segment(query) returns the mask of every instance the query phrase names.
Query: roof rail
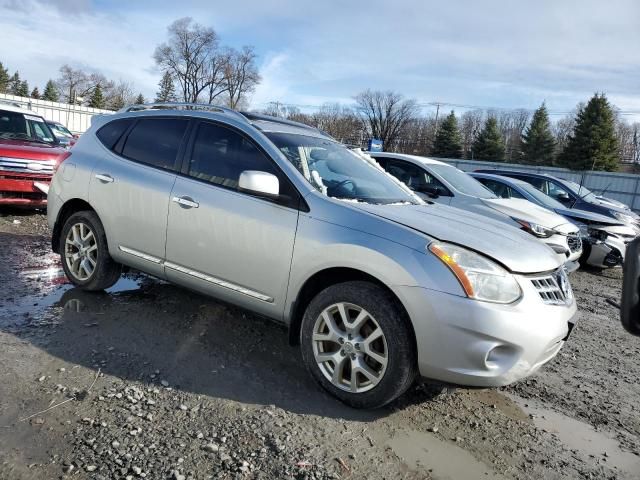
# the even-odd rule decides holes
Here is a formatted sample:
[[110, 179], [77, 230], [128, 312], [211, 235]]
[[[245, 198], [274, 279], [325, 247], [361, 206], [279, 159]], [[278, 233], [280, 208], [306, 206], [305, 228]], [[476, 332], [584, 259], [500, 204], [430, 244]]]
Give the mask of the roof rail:
[[10, 105], [14, 107], [26, 109], [28, 110], [28, 104], [24, 105], [16, 101], [4, 99], [0, 99], [0, 104]]
[[215, 105], [196, 103], [166, 102], [161, 103], [135, 104], [126, 106], [118, 111], [117, 113], [121, 113], [151, 110], [203, 110], [232, 115], [241, 120], [247, 122], [247, 118], [241, 113], [235, 110], [225, 107]]
[[242, 110], [241, 114], [245, 117], [250, 120], [261, 120], [287, 125], [318, 131], [319, 129], [316, 128], [303, 123], [263, 114], [256, 113], [243, 111]]

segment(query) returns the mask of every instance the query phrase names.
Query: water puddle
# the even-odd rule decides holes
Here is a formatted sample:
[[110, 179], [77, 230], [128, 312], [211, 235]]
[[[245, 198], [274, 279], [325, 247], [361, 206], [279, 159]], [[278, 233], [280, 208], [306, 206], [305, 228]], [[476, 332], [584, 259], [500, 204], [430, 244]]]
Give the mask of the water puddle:
[[487, 466], [465, 450], [453, 444], [440, 440], [434, 435], [417, 431], [407, 431], [394, 436], [388, 443], [395, 453], [411, 468], [416, 469], [420, 468], [428, 470], [432, 478], [439, 480], [477, 480], [477, 478], [503, 480], [504, 478], [494, 472]]
[[529, 400], [525, 400], [514, 395], [508, 395], [522, 410], [528, 414], [537, 428], [555, 434], [558, 438], [567, 448], [580, 452], [583, 456], [595, 458], [610, 467], [626, 473], [640, 472], [640, 458], [632, 453], [621, 450], [618, 441], [604, 433], [596, 430], [590, 425], [552, 410], [542, 408]]

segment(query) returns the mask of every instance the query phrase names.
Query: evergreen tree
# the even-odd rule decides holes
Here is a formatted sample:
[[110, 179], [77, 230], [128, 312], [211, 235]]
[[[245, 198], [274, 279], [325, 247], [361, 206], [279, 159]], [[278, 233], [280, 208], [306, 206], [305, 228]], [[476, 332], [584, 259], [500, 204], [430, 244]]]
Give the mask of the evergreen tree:
[[498, 127], [497, 120], [493, 117], [489, 117], [486, 121], [482, 131], [480, 133], [475, 141], [474, 141], [472, 149], [473, 159], [493, 161], [504, 161], [505, 149], [503, 139]]
[[615, 125], [614, 112], [604, 94], [595, 94], [589, 101], [586, 106], [578, 111], [573, 132], [569, 137], [567, 143], [558, 160], [559, 165], [575, 170], [599, 170], [614, 171], [618, 169], [619, 158], [618, 151], [618, 143], [615, 131]]
[[522, 138], [522, 148], [525, 163], [544, 165], [553, 165], [553, 155], [555, 147], [555, 140], [551, 131], [548, 113], [544, 102], [535, 112], [531, 122], [524, 134]]
[[13, 95], [18, 95], [18, 93], [20, 89], [21, 83], [20, 76], [18, 71], [17, 70], [11, 78], [10, 77], [9, 86], [9, 93]]
[[0, 93], [6, 93], [9, 91], [11, 78], [10, 77], [7, 69], [3, 67], [5, 66], [0, 62]]
[[46, 84], [44, 92], [42, 97], [44, 100], [56, 102], [59, 100], [59, 94], [57, 89], [53, 81], [49, 80]]
[[168, 71], [163, 74], [163, 76], [159, 84], [159, 89], [156, 95], [155, 102], [173, 102], [177, 101], [177, 97], [175, 92], [175, 88], [171, 74]]
[[434, 143], [432, 154], [437, 157], [452, 158], [462, 158], [462, 148], [461, 135], [458, 126], [457, 120], [453, 109], [450, 114], [443, 121], [437, 133]]
[[105, 106], [105, 102], [104, 97], [102, 92], [102, 88], [100, 84], [97, 84], [94, 89], [91, 95], [89, 102], [89, 107], [100, 109], [103, 109]]
[[16, 95], [23, 97], [29, 97], [29, 90], [28, 81], [24, 80], [20, 82]]
[[141, 105], [145, 103], [146, 103], [146, 101], [143, 95], [140, 93], [137, 97], [135, 101], [135, 104]]
[[36, 85], [32, 91], [30, 95], [31, 98], [36, 99], [40, 99], [40, 93], [38, 88]]

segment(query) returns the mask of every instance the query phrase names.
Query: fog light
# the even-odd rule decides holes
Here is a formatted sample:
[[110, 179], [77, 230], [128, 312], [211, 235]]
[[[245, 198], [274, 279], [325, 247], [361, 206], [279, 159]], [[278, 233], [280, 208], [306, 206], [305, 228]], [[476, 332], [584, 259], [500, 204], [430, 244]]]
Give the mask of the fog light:
[[500, 345], [491, 349], [487, 354], [485, 358], [485, 365], [487, 369], [495, 369], [507, 367], [511, 365], [512, 363], [513, 356], [516, 352], [515, 348], [504, 345]]

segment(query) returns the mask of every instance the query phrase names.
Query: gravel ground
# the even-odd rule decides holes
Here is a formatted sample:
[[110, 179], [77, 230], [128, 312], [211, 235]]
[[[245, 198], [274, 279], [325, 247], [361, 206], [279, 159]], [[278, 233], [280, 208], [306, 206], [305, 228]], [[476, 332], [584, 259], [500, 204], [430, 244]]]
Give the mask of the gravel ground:
[[581, 319], [561, 353], [533, 377], [503, 389], [458, 389], [445, 395], [429, 385], [417, 385], [395, 403], [379, 411], [354, 411], [321, 392], [303, 369], [297, 349], [288, 346], [285, 329], [248, 312], [136, 273], [127, 274], [106, 294], [86, 294], [66, 284], [55, 255], [51, 254], [44, 216], [40, 214], [0, 213], [0, 279], [3, 295], [0, 305], [0, 462], [0, 479], [85, 478], [89, 479], [384, 478], [467, 478], [607, 478], [636, 479], [640, 477], [640, 417], [636, 411], [640, 392], [640, 340], [626, 334], [617, 321], [621, 271], [579, 271], [570, 278], [581, 309]]

